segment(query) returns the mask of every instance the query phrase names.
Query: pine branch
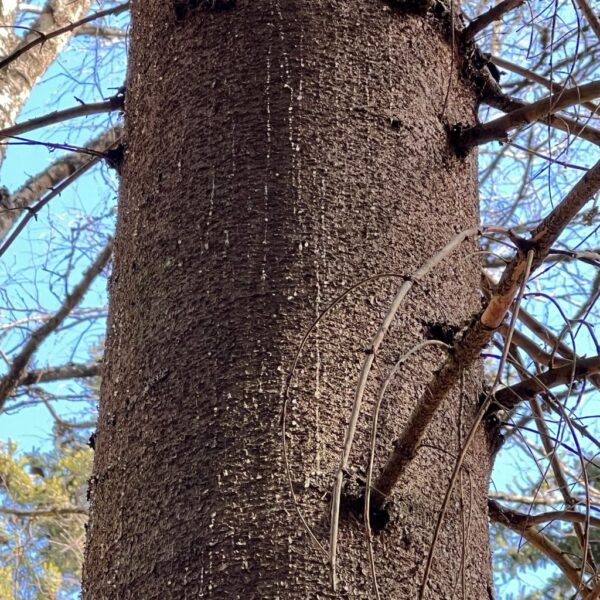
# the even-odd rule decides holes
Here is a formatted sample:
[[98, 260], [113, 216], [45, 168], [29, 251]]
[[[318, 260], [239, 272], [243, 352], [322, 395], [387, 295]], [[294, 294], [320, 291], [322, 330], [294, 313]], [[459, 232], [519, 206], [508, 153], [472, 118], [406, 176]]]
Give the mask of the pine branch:
[[504, 507], [493, 500], [488, 501], [489, 516], [491, 521], [505, 526], [520, 534], [559, 567], [573, 586], [582, 592], [584, 598], [589, 599], [592, 591], [588, 586], [581, 584], [580, 570], [567, 556], [561, 549], [539, 531], [526, 522], [530, 517]]

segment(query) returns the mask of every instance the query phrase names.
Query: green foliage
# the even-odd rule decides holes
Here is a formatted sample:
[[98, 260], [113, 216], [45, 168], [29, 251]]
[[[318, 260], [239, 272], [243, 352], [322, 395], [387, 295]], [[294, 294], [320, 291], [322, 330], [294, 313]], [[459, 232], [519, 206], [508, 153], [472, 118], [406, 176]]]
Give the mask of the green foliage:
[[0, 504], [3, 511], [0, 515], [0, 600], [45, 600], [71, 597], [79, 588], [80, 574], [83, 555], [87, 481], [91, 468], [93, 453], [85, 444], [81, 435], [72, 436], [68, 444], [58, 440], [52, 452], [19, 453], [16, 443], [0, 444]]

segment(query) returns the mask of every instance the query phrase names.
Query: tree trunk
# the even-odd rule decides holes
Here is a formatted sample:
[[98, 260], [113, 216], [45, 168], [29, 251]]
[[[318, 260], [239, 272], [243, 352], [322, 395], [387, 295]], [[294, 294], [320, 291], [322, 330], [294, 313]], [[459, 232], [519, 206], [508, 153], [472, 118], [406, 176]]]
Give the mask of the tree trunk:
[[[324, 308], [351, 284], [379, 273], [410, 274], [458, 232], [478, 224], [475, 157], [458, 158], [448, 146], [446, 124], [475, 123], [476, 93], [460, 75], [460, 64], [439, 16], [396, 10], [377, 0], [275, 0], [186, 2], [135, 1], [126, 107], [126, 138], [107, 344], [94, 473], [90, 483], [92, 510], [84, 575], [85, 600], [113, 598], [374, 598], [361, 517], [352, 513], [349, 496], [360, 493], [360, 477], [347, 476], [340, 530], [338, 592], [330, 588], [325, 554], [307, 536], [291, 500], [283, 457], [281, 420], [285, 382], [303, 334]], [[291, 474], [298, 507], [320, 541], [327, 549], [331, 493], [360, 368], [372, 338], [401, 280], [384, 277], [367, 282], [327, 315], [310, 337], [293, 379], [286, 422]], [[389, 506], [390, 521], [373, 539], [381, 597], [402, 600], [416, 597], [439, 508], [455, 460], [477, 406], [481, 372], [472, 369], [443, 408]], [[458, 326], [479, 308], [477, 247], [467, 244], [425, 280], [412, 288], [375, 363], [350, 461], [358, 474], [366, 467], [372, 411], [377, 388], [401, 354], [449, 325]], [[487, 598], [491, 579], [487, 527], [488, 448], [483, 434], [476, 439], [444, 521], [426, 598]], [[378, 430], [376, 464], [381, 467], [425, 384], [444, 357], [439, 349], [428, 349], [407, 363], [388, 392]]]

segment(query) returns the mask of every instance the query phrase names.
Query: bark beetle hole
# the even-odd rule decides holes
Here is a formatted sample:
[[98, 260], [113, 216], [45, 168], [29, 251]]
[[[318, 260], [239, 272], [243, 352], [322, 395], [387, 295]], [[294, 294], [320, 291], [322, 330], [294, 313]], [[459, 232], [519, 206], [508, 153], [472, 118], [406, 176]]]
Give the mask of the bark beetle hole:
[[459, 327], [447, 323], [430, 321], [421, 321], [425, 328], [425, 337], [430, 340], [437, 340], [447, 344], [452, 345], [459, 330]]
[[186, 19], [190, 13], [196, 10], [201, 10], [211, 12], [221, 12], [233, 9], [236, 5], [236, 0], [174, 0], [173, 5], [176, 20], [180, 22]]
[[[341, 501], [341, 513], [347, 516], [351, 515], [362, 523], [363, 522], [364, 500], [364, 495], [358, 496], [353, 496], [343, 495]], [[388, 508], [384, 507], [380, 509], [370, 507], [370, 524], [372, 532], [376, 534], [384, 530], [390, 521], [390, 514]]]
[[390, 126], [392, 130], [397, 131], [399, 130], [401, 126], [401, 122], [399, 118], [393, 116], [390, 120]]
[[469, 126], [459, 122], [455, 124], [446, 126], [446, 129], [450, 145], [458, 157], [463, 158], [467, 156], [469, 149], [464, 147], [462, 137], [463, 131]]

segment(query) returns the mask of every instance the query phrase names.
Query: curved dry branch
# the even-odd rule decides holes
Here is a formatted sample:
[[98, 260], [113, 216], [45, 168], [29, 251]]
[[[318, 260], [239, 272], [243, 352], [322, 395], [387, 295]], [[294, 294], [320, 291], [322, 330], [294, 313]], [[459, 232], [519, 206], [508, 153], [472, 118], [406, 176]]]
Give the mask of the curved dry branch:
[[341, 461], [338, 470], [332, 494], [332, 505], [329, 554], [330, 558], [330, 577], [333, 590], [337, 590], [336, 569], [337, 539], [339, 520], [339, 511], [344, 472], [347, 470], [349, 458], [355, 434], [363, 398], [368, 378], [377, 353], [403, 301], [415, 282], [425, 277], [428, 273], [449, 256], [468, 239], [496, 229], [492, 228], [482, 230], [473, 228], [462, 232], [457, 235], [445, 246], [428, 260], [416, 271], [411, 275], [406, 276], [404, 281], [398, 290], [387, 313], [373, 339], [368, 350], [362, 366], [355, 393], [350, 421], [346, 429]]

